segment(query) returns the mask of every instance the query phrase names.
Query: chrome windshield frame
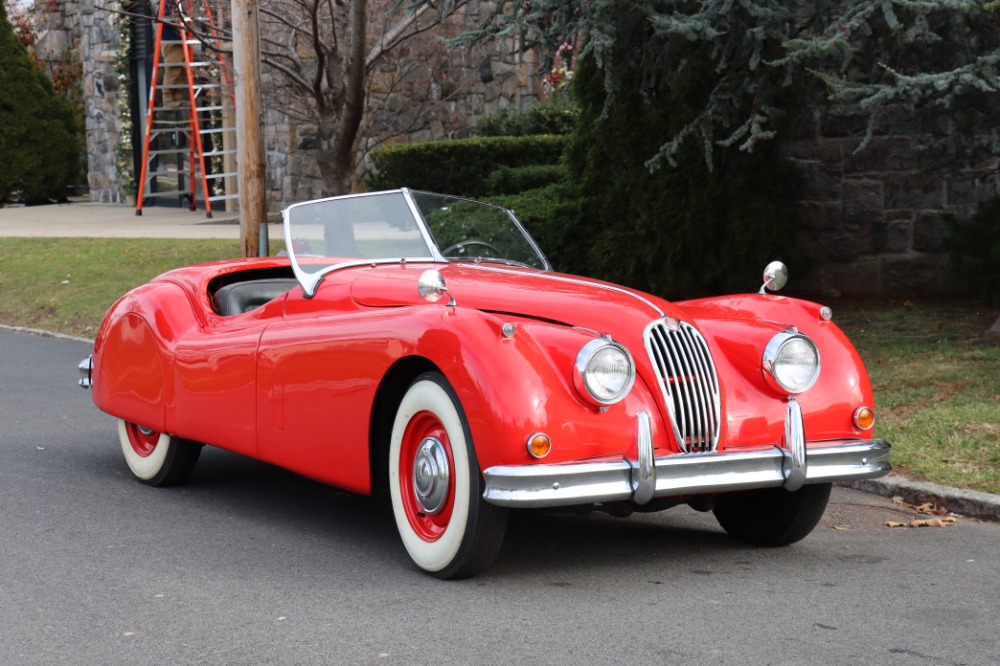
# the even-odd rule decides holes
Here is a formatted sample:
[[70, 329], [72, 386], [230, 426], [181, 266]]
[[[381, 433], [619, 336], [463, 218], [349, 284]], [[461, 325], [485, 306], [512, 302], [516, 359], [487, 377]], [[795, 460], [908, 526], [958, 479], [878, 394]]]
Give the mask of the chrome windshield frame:
[[[286, 248], [294, 276], [302, 287], [304, 296], [309, 299], [314, 296], [319, 284], [326, 275], [345, 268], [386, 264], [396, 264], [406, 262], [432, 262], [443, 263], [447, 261], [439, 252], [411, 198], [405, 190], [391, 190], [376, 192], [351, 194], [311, 200], [290, 205], [282, 211], [283, 233]], [[431, 254], [427, 256], [417, 257], [389, 257], [373, 259], [355, 259], [330, 265], [316, 272], [308, 272], [302, 269], [295, 254], [294, 250], [291, 227], [291, 214], [296, 208], [332, 201], [368, 197], [397, 193], [403, 196], [408, 208], [416, 223], [424, 242]]]

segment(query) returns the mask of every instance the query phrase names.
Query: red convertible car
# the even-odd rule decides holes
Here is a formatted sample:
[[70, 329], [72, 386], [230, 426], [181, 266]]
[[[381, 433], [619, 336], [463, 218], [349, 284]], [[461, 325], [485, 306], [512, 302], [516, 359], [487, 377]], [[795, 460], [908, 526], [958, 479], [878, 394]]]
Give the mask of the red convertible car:
[[124, 460], [137, 479], [156, 486], [182, 482], [191, 473], [204, 443], [238, 452], [360, 494], [388, 492], [403, 545], [418, 567], [441, 578], [471, 577], [489, 565], [501, 545], [509, 509], [589, 506], [621, 515], [685, 504], [713, 512], [727, 533], [750, 543], [776, 547], [800, 540], [814, 528], [825, 509], [833, 481], [879, 477], [889, 472], [889, 443], [872, 437], [873, 396], [863, 362], [824, 306], [767, 293], [783, 286], [788, 274], [778, 261], [767, 268], [761, 293], [673, 302], [613, 284], [557, 273], [509, 210], [476, 201], [404, 189], [318, 200], [294, 205], [283, 212], [286, 256], [224, 261], [173, 270], [126, 294], [109, 310], [90, 356], [79, 365], [97, 407], [116, 418]]

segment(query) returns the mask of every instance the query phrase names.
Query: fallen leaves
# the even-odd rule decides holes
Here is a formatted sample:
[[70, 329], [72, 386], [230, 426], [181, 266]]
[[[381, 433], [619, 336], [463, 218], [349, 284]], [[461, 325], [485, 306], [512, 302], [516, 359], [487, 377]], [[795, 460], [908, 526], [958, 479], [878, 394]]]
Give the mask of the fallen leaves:
[[929, 527], [941, 528], [946, 527], [957, 522], [958, 518], [954, 514], [950, 514], [946, 508], [938, 506], [934, 503], [928, 502], [916, 505], [905, 502], [901, 496], [892, 498], [893, 503], [911, 510], [917, 513], [937, 517], [916, 519], [906, 522], [888, 521], [884, 524], [889, 528], [904, 527], [914, 528]]
[[884, 524], [888, 527], [909, 527], [913, 528], [926, 527], [946, 527], [958, 521], [956, 517], [946, 517], [944, 518], [922, 519], [913, 520], [908, 522], [901, 522], [889, 521]]
[[896, 496], [892, 498], [893, 504], [907, 508], [919, 513], [931, 515], [946, 515], [950, 512], [944, 507], [938, 507], [935, 503], [928, 502], [918, 505], [906, 503], [901, 496]]

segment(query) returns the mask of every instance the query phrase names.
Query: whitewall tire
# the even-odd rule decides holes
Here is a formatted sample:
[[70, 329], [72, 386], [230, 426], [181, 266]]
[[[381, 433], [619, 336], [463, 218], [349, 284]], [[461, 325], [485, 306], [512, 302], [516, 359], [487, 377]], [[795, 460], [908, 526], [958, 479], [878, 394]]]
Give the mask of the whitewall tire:
[[134, 476], [139, 480], [152, 486], [163, 486], [176, 484], [187, 480], [203, 448], [201, 444], [152, 430], [118, 418], [118, 430], [121, 449], [127, 465]]
[[440, 373], [425, 373], [414, 381], [401, 401], [392, 428], [388, 460], [389, 489], [395, 521], [403, 543], [412, 560], [423, 570], [441, 578], [465, 578], [479, 573], [492, 562], [501, 544], [506, 525], [507, 510], [486, 503], [482, 498], [483, 483], [466, 418], [454, 390]]

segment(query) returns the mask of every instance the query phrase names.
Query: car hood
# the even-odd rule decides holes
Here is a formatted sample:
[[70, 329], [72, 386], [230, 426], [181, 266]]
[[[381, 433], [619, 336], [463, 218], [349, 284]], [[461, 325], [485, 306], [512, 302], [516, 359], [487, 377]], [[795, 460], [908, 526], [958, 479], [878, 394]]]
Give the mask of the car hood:
[[[521, 316], [608, 333], [626, 330], [640, 332], [652, 321], [665, 316], [682, 317], [681, 311], [669, 302], [644, 293], [600, 281], [557, 273], [488, 264], [476, 265], [454, 264], [438, 268], [445, 279], [449, 294], [454, 297], [458, 305], [504, 315]], [[403, 267], [378, 267], [353, 281], [351, 292], [357, 304], [373, 307], [396, 307], [426, 303], [417, 292], [417, 280], [427, 265]]]

